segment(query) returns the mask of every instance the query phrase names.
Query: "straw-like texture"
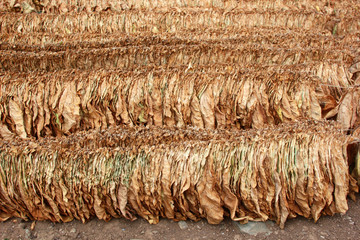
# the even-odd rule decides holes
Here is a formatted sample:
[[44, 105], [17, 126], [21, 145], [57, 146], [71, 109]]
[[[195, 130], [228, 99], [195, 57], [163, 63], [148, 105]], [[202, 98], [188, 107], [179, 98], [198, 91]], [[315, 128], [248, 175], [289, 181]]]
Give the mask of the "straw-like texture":
[[120, 1], [116, 0], [62, 0], [58, 1], [44, 0], [31, 0], [21, 1], [21, 5], [19, 1], [9, 0], [3, 0], [0, 4], [0, 11], [9, 11], [22, 12], [26, 13], [31, 12], [59, 13], [76, 12], [82, 12], [84, 11], [89, 13], [105, 11], [119, 11], [138, 8], [143, 9], [166, 8], [219, 8], [234, 9], [238, 8], [251, 10], [260, 8], [266, 10], [302, 9], [312, 9], [321, 12], [331, 13], [335, 10], [345, 12], [350, 10], [359, 8], [359, 3], [356, 1], [323, 1], [319, 0], [315, 1], [311, 0], [283, 0], [279, 1], [267, 0], [210, 0], [184, 0], [180, 1], [176, 0], [158, 0], [154, 1], [150, 0], [124, 0]]
[[71, 221], [76, 218], [84, 222], [95, 216], [106, 221], [113, 217], [132, 219], [140, 216], [155, 224], [162, 217], [177, 220], [206, 218], [212, 224], [220, 223], [225, 216], [240, 222], [274, 220], [283, 228], [287, 219], [300, 215], [317, 221], [321, 215], [331, 215], [348, 211], [347, 196], [354, 197], [360, 183], [360, 60], [359, 55], [360, 1], [286, 0], [203, 0], [125, 0], [121, 1], [89, 0], [2, 0], [0, 7], [0, 222], [16, 216], [29, 220]]
[[282, 228], [287, 219], [299, 215], [316, 220], [323, 214], [345, 213], [348, 208], [346, 197], [350, 193], [357, 191], [356, 182], [348, 173], [347, 161], [342, 149], [348, 139], [338, 128], [328, 123], [315, 123], [300, 123], [262, 130], [245, 132], [211, 131], [148, 128], [134, 129], [115, 129], [104, 132], [80, 133], [69, 137], [36, 141], [1, 142], [0, 161], [0, 219], [5, 220], [12, 216], [35, 220], [69, 221], [75, 218], [84, 221], [95, 215], [101, 219], [108, 220], [112, 217], [123, 217], [134, 220], [136, 214], [146, 219], [151, 223], [157, 223], [160, 216], [177, 220], [207, 218], [208, 222], [214, 224], [219, 223], [226, 214], [234, 220], [241, 221], [274, 219]]
[[338, 109], [338, 117], [337, 119], [341, 124], [344, 129], [357, 129], [360, 125], [360, 85], [356, 84], [351, 88], [348, 91], [343, 97], [340, 102]]
[[0, 50], [34, 51], [33, 52], [48, 50], [56, 52], [71, 49], [100, 48], [106, 48], [126, 46], [148, 46], [160, 44], [166, 45], [185, 44], [191, 45], [200, 44], [213, 44], [217, 43], [237, 45], [256, 44], [263, 46], [281, 48], [293, 48], [297, 47], [308, 48], [354, 49], [355, 50], [360, 47], [360, 40], [357, 33], [350, 33], [340, 38], [334, 36], [326, 31], [313, 31], [301, 29], [294, 29], [290, 32], [288, 28], [279, 27], [251, 27], [253, 28], [227, 29], [223, 31], [216, 28], [210, 28], [203, 31], [193, 30], [183, 31], [171, 33], [160, 33], [155, 35], [150, 32], [142, 32], [132, 35], [121, 33], [108, 34], [104, 35], [97, 33], [62, 34], [40, 33], [29, 33], [21, 34], [17, 33], [3, 34], [1, 41]]
[[321, 78], [304, 73], [291, 71], [250, 70], [226, 72], [194, 71], [187, 69], [176, 68], [172, 70], [156, 69], [135, 72], [107, 71], [64, 71], [48, 74], [7, 74], [0, 78], [2, 89], [0, 93], [0, 115], [3, 120], [0, 126], [0, 136], [7, 138], [13, 134], [23, 137], [52, 135], [56, 136], [88, 129], [105, 129], [110, 126], [119, 125], [131, 126], [138, 125], [173, 126], [183, 127], [190, 126], [213, 129], [218, 128], [259, 128], [269, 124], [275, 124], [306, 118], [318, 120], [334, 116], [329, 114], [337, 105], [335, 89], [324, 84], [321, 88]]
[[132, 46], [114, 47], [90, 49], [73, 49], [56, 52], [49, 51], [31, 52], [21, 52], [14, 50], [4, 50], [0, 51], [0, 60], [2, 70], [9, 71], [52, 71], [64, 69], [128, 69], [141, 67], [151, 65], [170, 67], [185, 65], [195, 67], [199, 65], [205, 65], [221, 63], [236, 64], [262, 64], [266, 65], [271, 64], [279, 64], [283, 65], [294, 64], [307, 64], [311, 65], [312, 62], [325, 62], [329, 59], [341, 63], [338, 65], [348, 68], [353, 62], [355, 55], [353, 50], [345, 49], [301, 48], [302, 47], [288, 48], [261, 46], [257, 44], [242, 45], [222, 44], [199, 44], [189, 45], [185, 44], [165, 45], [160, 44], [145, 46]]
[[326, 30], [330, 33], [343, 35], [346, 33], [351, 33], [360, 30], [359, 17], [356, 10], [337, 17], [330, 14], [324, 14], [315, 10], [276, 10], [272, 11], [256, 10], [249, 11], [241, 9], [240, 10], [210, 9], [179, 9], [179, 11], [172, 9], [156, 10], [129, 10], [114, 14], [113, 13], [91, 14], [82, 13], [78, 14], [18, 14], [12, 13], [0, 14], [1, 34], [16, 33], [33, 33], [44, 32], [56, 34], [95, 33], [107, 34], [121, 32], [131, 34], [143, 32], [149, 32], [158, 33], [167, 32], [171, 33], [193, 29], [200, 32], [209, 28], [215, 28], [222, 30], [235, 28], [237, 29], [247, 27], [285, 27], [290, 28], [310, 29], [320, 31]]

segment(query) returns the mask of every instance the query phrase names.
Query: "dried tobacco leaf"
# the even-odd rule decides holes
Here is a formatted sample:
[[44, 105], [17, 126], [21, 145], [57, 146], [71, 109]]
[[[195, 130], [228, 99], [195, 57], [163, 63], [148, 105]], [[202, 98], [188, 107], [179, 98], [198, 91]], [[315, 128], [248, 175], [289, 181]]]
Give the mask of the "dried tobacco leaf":
[[349, 89], [349, 91], [345, 94], [341, 100], [338, 108], [337, 121], [341, 123], [343, 129], [347, 130], [356, 129], [360, 124], [360, 119], [359, 115], [360, 111], [360, 91], [359, 87], [355, 86], [354, 88]]

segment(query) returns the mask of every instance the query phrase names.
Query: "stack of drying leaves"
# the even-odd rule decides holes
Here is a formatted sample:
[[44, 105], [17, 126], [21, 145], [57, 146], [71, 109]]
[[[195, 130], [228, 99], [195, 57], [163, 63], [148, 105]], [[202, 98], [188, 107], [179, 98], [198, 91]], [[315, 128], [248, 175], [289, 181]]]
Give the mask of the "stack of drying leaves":
[[353, 50], [348, 48], [328, 49], [323, 49], [322, 47], [308, 48], [296, 47], [292, 48], [268, 46], [259, 46], [259, 44], [232, 44], [212, 43], [188, 44], [185, 42], [179, 44], [169, 45], [158, 44], [146, 46], [129, 46], [82, 49], [64, 49], [61, 51], [36, 51], [32, 52], [12, 50], [0, 50], [1, 60], [0, 58], [1, 70], [6, 71], [26, 72], [33, 71], [52, 71], [68, 69], [80, 69], [84, 70], [95, 69], [121, 69], [126, 70], [154, 65], [156, 66], [173, 67], [184, 65], [195, 67], [202, 65], [210, 65], [219, 63], [238, 64], [236, 65], [247, 64], [277, 64], [281, 65], [302, 64], [322, 63], [327, 62], [338, 65], [332, 70], [337, 73], [338, 68], [348, 68], [353, 62], [355, 57]]
[[[0, 117], [5, 120], [0, 125], [0, 136], [7, 138], [14, 134], [23, 138], [33, 136], [40, 137], [48, 135], [59, 136], [80, 130], [95, 129], [105, 129], [110, 126], [121, 125], [129, 126], [140, 125], [171, 126], [185, 127], [190, 126], [209, 129], [222, 128], [260, 128], [266, 125], [292, 121], [302, 118], [314, 119], [318, 120], [333, 117], [336, 113], [338, 88], [328, 87], [326, 83], [322, 85], [322, 79], [303, 72], [297, 72], [293, 69], [253, 69], [249, 68], [227, 72], [218, 72], [219, 69], [209, 67], [203, 71], [180, 68], [168, 69], [157, 68], [126, 72], [101, 70], [95, 71], [61, 71], [53, 73], [9, 74], [0, 77], [2, 89], [0, 93]], [[335, 82], [333, 84], [346, 85], [351, 84]], [[339, 82], [348, 78], [340, 78]]]
[[231, 9], [236, 8], [249, 9], [255, 9], [260, 8], [265, 10], [282, 9], [314, 9], [331, 13], [335, 9], [346, 9], [358, 7], [358, 3], [353, 1], [335, 1], [293, 0], [274, 1], [272, 0], [229, 0], [225, 1], [221, 0], [203, 0], [201, 1], [185, 0], [180, 1], [176, 0], [159, 0], [155, 1], [149, 0], [124, 0], [120, 1], [116, 0], [59, 0], [55, 1], [47, 0], [28, 0], [24, 1], [4, 0], [0, 4], [0, 11], [28, 12], [32, 11], [37, 12], [54, 13], [80, 12], [84, 11], [88, 13], [106, 11], [114, 11], [116, 12], [132, 8], [149, 9], [164, 8], [168, 7], [173, 8], [201, 8], [199, 7], [210, 8], [214, 7], [221, 8], [227, 8]]
[[[186, 44], [193, 45], [202, 43], [211, 44], [209, 43], [243, 44], [254, 44], [286, 48], [302, 47], [303, 48], [326, 48], [339, 49], [358, 48], [360, 45], [360, 40], [356, 32], [347, 34], [338, 38], [335, 38], [325, 30], [316, 32], [309, 30], [297, 28], [290, 31], [286, 28], [282, 27], [264, 27], [260, 26], [249, 28], [228, 28], [224, 30], [216, 28], [209, 28], [200, 32], [197, 30], [190, 30], [171, 33], [159, 33], [155, 35], [150, 32], [140, 32], [132, 35], [121, 33], [106, 34], [94, 33], [61, 34], [41, 33], [25, 32], [21, 34], [14, 32], [2, 36], [3, 43], [0, 46], [1, 50], [33, 51], [35, 52], [47, 50], [57, 52], [72, 49], [97, 48], [129, 46], [150, 46], [160, 44], [165, 45]], [[293, 41], [295, 37], [298, 41]]]
[[0, 221], [13, 216], [34, 220], [69, 221], [75, 218], [84, 221], [95, 215], [100, 219], [108, 220], [112, 217], [122, 217], [134, 220], [136, 214], [146, 219], [151, 223], [157, 223], [161, 217], [177, 220], [189, 219], [198, 220], [205, 217], [211, 223], [216, 224], [223, 220], [223, 216], [230, 216], [233, 220], [240, 221], [274, 219], [282, 228], [287, 219], [299, 215], [316, 220], [323, 214], [328, 215], [345, 212], [348, 208], [346, 196], [357, 191], [356, 181], [349, 175], [346, 157], [342, 147], [348, 142], [348, 138], [336, 125], [326, 122], [301, 122], [259, 130], [240, 131], [163, 128], [114, 128], [107, 131], [95, 131], [81, 132], [67, 137], [43, 139], [38, 141], [27, 140], [9, 141], [1, 141], [0, 162]]
[[168, 32], [173, 33], [192, 29], [200, 32], [210, 28], [216, 28], [220, 30], [248, 28], [261, 26], [266, 27], [285, 27], [291, 29], [301, 29], [321, 31], [326, 30], [330, 33], [335, 35], [339, 34], [342, 35], [359, 31], [360, 27], [358, 9], [354, 8], [349, 8], [344, 11], [338, 11], [337, 14], [320, 12], [315, 9], [307, 10], [292, 9], [284, 10], [280, 9], [266, 10], [258, 9], [250, 10], [242, 9], [204, 8], [183, 8], [181, 9], [169, 8], [163, 9], [134, 9], [113, 13], [106, 12], [97, 14], [79, 13], [55, 14], [26, 14], [22, 15], [11, 13], [0, 14], [0, 20], [1, 24], [0, 33], [4, 34], [15, 33], [42, 33], [63, 34], [88, 33], [99, 33], [103, 34], [118, 33], [136, 34], [142, 32], [151, 32], [155, 34]]
[[[285, 0], [239, 0], [170, 1], [132, 0], [117, 1], [69, 0], [54, 1], [44, 0], [3, 0], [0, 6], [0, 222], [13, 216], [33, 220], [69, 221], [79, 219], [84, 222], [94, 216], [107, 221], [112, 217], [132, 219], [140, 216], [155, 224], [161, 216], [175, 220], [207, 218], [209, 223], [217, 224], [226, 216], [241, 222], [274, 220], [283, 227], [286, 220], [299, 215], [316, 220], [322, 215], [347, 212], [347, 195], [354, 196], [360, 182], [360, 127], [360, 60], [359, 55], [360, 5], [359, 1]], [[332, 122], [321, 121], [326, 119], [337, 120]]]

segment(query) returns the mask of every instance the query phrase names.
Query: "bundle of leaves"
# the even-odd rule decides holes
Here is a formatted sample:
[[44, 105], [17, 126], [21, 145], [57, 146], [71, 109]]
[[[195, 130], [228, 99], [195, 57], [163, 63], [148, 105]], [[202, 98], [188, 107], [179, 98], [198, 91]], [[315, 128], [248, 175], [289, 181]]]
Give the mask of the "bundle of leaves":
[[[105, 129], [110, 126], [120, 125], [125, 126], [145, 125], [186, 127], [191, 126], [210, 129], [221, 128], [259, 128], [269, 125], [293, 121], [303, 118], [318, 120], [334, 116], [337, 112], [337, 95], [341, 94], [338, 88], [329, 87], [321, 78], [300, 71], [280, 67], [257, 69], [251, 68], [231, 70], [227, 65], [221, 73], [219, 68], [206, 67], [204, 71], [185, 68], [166, 69], [162, 68], [149, 68], [142, 71], [109, 71], [105, 70], [87, 71], [62, 71], [51, 73], [12, 74], [8, 73], [1, 77], [0, 107], [0, 135], [5, 138], [15, 135], [24, 138], [34, 136], [38, 138], [48, 135], [57, 136], [73, 133], [79, 130], [96, 129]], [[335, 86], [347, 85], [347, 82], [339, 83], [348, 78], [332, 78]]]
[[214, 224], [219, 223], [226, 215], [237, 221], [263, 221], [273, 218], [282, 228], [287, 219], [299, 215], [316, 220], [322, 215], [332, 215], [336, 213], [344, 213], [348, 208], [346, 196], [357, 191], [356, 181], [349, 175], [346, 154], [343, 150], [349, 139], [335, 124], [325, 122], [299, 122], [260, 130], [238, 131], [165, 128], [116, 128], [105, 131], [95, 131], [81, 132], [67, 137], [43, 139], [38, 141], [27, 140], [1, 141], [0, 162], [0, 219], [5, 220], [13, 216], [34, 220], [69, 221], [75, 218], [85, 221], [95, 215], [101, 219], [108, 220], [112, 217], [124, 217], [133, 220], [137, 214], [152, 223], [157, 223], [161, 217], [177, 220], [207, 218], [208, 222]]

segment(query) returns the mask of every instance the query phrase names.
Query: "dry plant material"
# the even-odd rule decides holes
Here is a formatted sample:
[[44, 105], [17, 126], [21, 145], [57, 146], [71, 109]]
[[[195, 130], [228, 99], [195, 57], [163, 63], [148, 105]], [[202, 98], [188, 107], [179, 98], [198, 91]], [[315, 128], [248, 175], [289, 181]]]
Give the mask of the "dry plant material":
[[[205, 217], [211, 225], [221, 222], [225, 216], [240, 222], [274, 220], [283, 228], [286, 220], [300, 215], [317, 221], [321, 215], [331, 215], [348, 211], [347, 196], [354, 197], [360, 182], [360, 125], [359, 55], [360, 5], [358, 1], [268, 0], [231, 0], [177, 1], [125, 0], [121, 1], [65, 0], [56, 1], [42, 0], [2, 0], [0, 7], [0, 222], [15, 217], [34, 221], [31, 230], [38, 219], [64, 223], [77, 218], [84, 222], [95, 216], [106, 221], [113, 217], [131, 219], [141, 216], [153, 224], [163, 217], [178, 221], [188, 219], [196, 221]], [[338, 120], [331, 122], [318, 121], [325, 119]]]
[[300, 215], [317, 221], [321, 215], [331, 215], [348, 211], [347, 195], [357, 191], [356, 181], [348, 174], [347, 159], [343, 151], [348, 139], [339, 128], [330, 123], [318, 122], [300, 122], [256, 131], [203, 131], [192, 129], [156, 128], [146, 128], [112, 129], [106, 132], [94, 131], [79, 133], [68, 137], [45, 139], [40, 141], [22, 140], [1, 143], [0, 162], [0, 219], [3, 221], [13, 216], [32, 220], [50, 220], [56, 222], [78, 219], [84, 222], [94, 216], [107, 221], [114, 217], [133, 219], [138, 215], [153, 223], [157, 223], [161, 217], [177, 220], [206, 218], [210, 224], [220, 223], [226, 215], [237, 221], [259, 221], [274, 220], [283, 227], [286, 220]]
[[337, 105], [327, 104], [326, 99], [335, 100], [337, 89], [324, 85], [320, 88], [322, 81], [318, 77], [304, 73], [267, 68], [263, 70], [249, 69], [245, 71], [222, 72], [200, 71], [186, 71], [190, 69], [174, 68], [176, 69], [146, 69], [142, 71], [128, 72], [100, 70], [96, 71], [63, 71], [47, 74], [34, 73], [30, 74], [8, 74], [1, 77], [2, 89], [0, 93], [0, 114], [1, 118], [0, 133], [4, 139], [14, 134], [23, 138], [34, 136], [38, 138], [48, 135], [57, 136], [72, 133], [79, 130], [96, 129], [105, 129], [111, 126], [119, 125], [130, 126], [139, 125], [172, 126], [184, 127], [189, 126], [212, 129], [219, 128], [260, 128], [266, 125], [292, 121], [303, 118], [319, 120], [323, 118], [323, 112], [333, 110]]
[[337, 120], [341, 125], [344, 130], [352, 130], [357, 129], [360, 125], [360, 78], [358, 78], [355, 82], [348, 90], [343, 96], [338, 107], [338, 111]]
[[[340, 49], [306, 48], [297, 47], [293, 48], [286, 48], [270, 46], [260, 46], [256, 44], [235, 45], [218, 43], [220, 44], [184, 44], [164, 45], [160, 44], [147, 46], [126, 46], [90, 49], [72, 49], [55, 52], [51, 51], [29, 52], [25, 52], [13, 50], [0, 50], [0, 61], [2, 70], [7, 71], [23, 72], [36, 71], [52, 71], [68, 69], [125, 69], [127, 70], [151, 65], [167, 67], [174, 67], [184, 65], [195, 68], [199, 65], [208, 65], [222, 63], [242, 65], [247, 64], [262, 64], [266, 65], [273, 64], [289, 65], [294, 64], [308, 64], [311, 66], [313, 62], [335, 62], [339, 63], [338, 67], [344, 67], [348, 68], [353, 62], [356, 54], [350, 49]], [[336, 68], [332, 71], [339, 71]]]
[[148, 46], [160, 44], [165, 45], [186, 44], [190, 45], [201, 44], [229, 44], [234, 45], [257, 44], [263, 46], [282, 48], [291, 48], [300, 47], [304, 48], [345, 49], [354, 49], [360, 46], [360, 41], [357, 33], [350, 33], [340, 38], [335, 38], [324, 31], [315, 31], [300, 29], [294, 29], [290, 31], [288, 28], [280, 27], [253, 27], [251, 28], [228, 28], [225, 30], [220, 30], [216, 28], [210, 28], [200, 31], [196, 29], [171, 33], [160, 33], [155, 35], [151, 32], [142, 32], [132, 35], [121, 33], [106, 34], [94, 33], [62, 34], [40, 33], [12, 33], [3, 35], [0, 50], [6, 50], [29, 51], [35, 52], [47, 50], [57, 52], [72, 49], [108, 48], [126, 46]]
[[[91, 14], [85, 13], [51, 14], [26, 14], [6, 13], [0, 15], [1, 28], [0, 34], [19, 33], [38, 33], [43, 32], [55, 34], [96, 33], [106, 34], [123, 32], [129, 34], [134, 34], [142, 32], [152, 32], [155, 34], [167, 32], [172, 33], [193, 29], [200, 31], [215, 27], [220, 30], [256, 27], [281, 27], [310, 30], [322, 31], [326, 30], [329, 34], [338, 35], [344, 35], [358, 31], [360, 28], [358, 10], [350, 8], [340, 16], [334, 16], [331, 14], [325, 14], [315, 10], [275, 10], [271, 11], [259, 10], [246, 10], [242, 9], [236, 10], [229, 10], [214, 8], [206, 9], [202, 8], [171, 9], [170, 8], [151, 10], [147, 9], [141, 10], [137, 9], [124, 11], [117, 13], [109, 13]], [[334, 31], [336, 25], [336, 31]]]
[[[178, 10], [180, 8], [208, 8], [243, 9], [252, 10], [260, 8], [268, 11], [275, 10], [283, 10], [296, 9], [300, 10], [305, 9], [317, 10], [318, 12], [331, 14], [336, 10], [343, 12], [350, 11], [359, 7], [359, 3], [356, 1], [332, 1], [292, 0], [272, 1], [274, 0], [229, 0], [225, 1], [217, 0], [204, 0], [200, 1], [186, 0], [179, 1], [173, 0], [164, 1], [166, 0], [157, 1], [145, 0], [124, 0], [120, 1], [116, 0], [99, 0], [95, 1], [91, 0], [63, 0], [59, 1], [41, 0], [25, 0], [27, 1], [20, 1], [34, 8], [39, 12], [52, 13], [85, 12], [94, 13], [110, 11], [119, 12], [123, 10], [134, 9], [174, 8]], [[9, 11], [26, 13], [26, 8], [19, 1], [11, 0], [3, 0], [0, 4], [0, 11]]]

